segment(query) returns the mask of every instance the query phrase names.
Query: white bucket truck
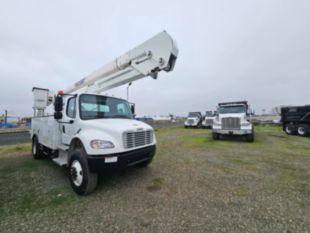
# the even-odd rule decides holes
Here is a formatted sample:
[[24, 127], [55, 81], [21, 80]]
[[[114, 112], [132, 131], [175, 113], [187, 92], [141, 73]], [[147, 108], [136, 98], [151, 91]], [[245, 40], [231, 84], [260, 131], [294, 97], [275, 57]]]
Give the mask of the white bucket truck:
[[[47, 89], [33, 87], [34, 101], [34, 114], [31, 132], [33, 159], [40, 159], [48, 156], [59, 165], [68, 167], [71, 186], [75, 192], [83, 196], [94, 190], [97, 184], [97, 174], [102, 170], [128, 167], [134, 165], [147, 166], [152, 160], [156, 150], [156, 141], [153, 128], [143, 122], [134, 120], [134, 105], [130, 105], [126, 100], [107, 96], [100, 93], [148, 76], [156, 79], [159, 72], [164, 71], [168, 72], [173, 70], [178, 53], [176, 42], [164, 31], [116, 59], [78, 82], [69, 89], [55, 93]], [[48, 108], [52, 108], [53, 114], [48, 114]]]
[[254, 141], [254, 129], [253, 125], [250, 121], [250, 112], [249, 107], [246, 101], [241, 101], [237, 102], [218, 103], [218, 114], [214, 120], [212, 128], [213, 134], [213, 138], [217, 141], [221, 135], [244, 135], [249, 143]]

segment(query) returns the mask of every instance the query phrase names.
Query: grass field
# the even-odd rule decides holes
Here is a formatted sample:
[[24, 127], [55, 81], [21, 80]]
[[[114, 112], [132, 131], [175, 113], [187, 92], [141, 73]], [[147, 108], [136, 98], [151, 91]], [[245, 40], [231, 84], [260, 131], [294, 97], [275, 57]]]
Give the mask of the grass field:
[[287, 136], [278, 127], [257, 127], [255, 143], [248, 143], [240, 139], [213, 141], [210, 130], [174, 128], [157, 130], [158, 150], [153, 163], [147, 169], [135, 168], [101, 177], [99, 185], [95, 192], [85, 197], [78, 196], [72, 192], [67, 176], [67, 169], [59, 167], [48, 160], [34, 161], [31, 156], [29, 144], [0, 147], [0, 232], [282, 232], [310, 232], [310, 138]]

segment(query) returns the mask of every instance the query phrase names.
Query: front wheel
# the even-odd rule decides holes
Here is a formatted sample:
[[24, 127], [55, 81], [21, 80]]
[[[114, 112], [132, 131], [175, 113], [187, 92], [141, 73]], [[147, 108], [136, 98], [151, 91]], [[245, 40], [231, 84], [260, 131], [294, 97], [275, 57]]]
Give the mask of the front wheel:
[[254, 132], [253, 132], [250, 134], [246, 135], [246, 138], [247, 142], [254, 142]]
[[219, 138], [219, 134], [218, 133], [214, 133], [214, 131], [212, 135], [214, 140], [218, 140]]
[[77, 194], [82, 195], [86, 195], [93, 191], [96, 187], [97, 186], [98, 174], [96, 173], [91, 173], [89, 169], [86, 157], [86, 154], [84, 150], [80, 148], [77, 148], [73, 153], [69, 163], [69, 175], [70, 181], [72, 188]]

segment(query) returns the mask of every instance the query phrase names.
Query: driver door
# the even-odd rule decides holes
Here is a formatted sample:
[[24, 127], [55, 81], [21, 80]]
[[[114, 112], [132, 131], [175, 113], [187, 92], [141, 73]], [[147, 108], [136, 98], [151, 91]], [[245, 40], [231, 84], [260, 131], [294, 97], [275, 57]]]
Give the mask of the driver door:
[[76, 127], [76, 123], [77, 101], [77, 97], [72, 97], [68, 99], [66, 103], [65, 113], [63, 118], [63, 122], [65, 122], [61, 124], [62, 138], [62, 143], [66, 145], [69, 145], [71, 141], [77, 130]]

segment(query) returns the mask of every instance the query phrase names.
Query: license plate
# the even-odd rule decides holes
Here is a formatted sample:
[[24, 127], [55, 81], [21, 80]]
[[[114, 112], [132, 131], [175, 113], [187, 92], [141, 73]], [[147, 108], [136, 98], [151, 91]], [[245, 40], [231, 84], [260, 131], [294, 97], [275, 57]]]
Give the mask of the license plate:
[[114, 163], [118, 161], [118, 157], [114, 156], [115, 157], [106, 157], [105, 159], [105, 163]]

